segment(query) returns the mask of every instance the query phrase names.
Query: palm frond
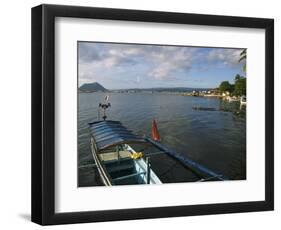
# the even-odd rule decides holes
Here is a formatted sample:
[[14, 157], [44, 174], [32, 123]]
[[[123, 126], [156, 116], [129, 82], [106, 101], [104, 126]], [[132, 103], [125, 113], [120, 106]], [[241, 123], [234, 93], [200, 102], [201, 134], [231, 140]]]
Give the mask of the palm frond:
[[240, 62], [246, 59], [246, 55], [242, 56], [241, 56], [239, 60], [239, 62]]
[[246, 72], [246, 62], [243, 66], [243, 71]]
[[240, 52], [240, 56], [245, 55], [246, 55], [246, 49], [243, 49], [241, 53]]
[[240, 62], [245, 59], [246, 59], [246, 55], [247, 57], [246, 53], [246, 49], [243, 49], [241, 53], [240, 52], [240, 57], [239, 62]]

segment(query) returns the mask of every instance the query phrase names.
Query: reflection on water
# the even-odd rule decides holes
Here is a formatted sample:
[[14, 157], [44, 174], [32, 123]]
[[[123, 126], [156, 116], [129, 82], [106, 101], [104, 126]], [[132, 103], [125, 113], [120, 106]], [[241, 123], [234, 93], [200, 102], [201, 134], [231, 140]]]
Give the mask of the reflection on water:
[[[117, 93], [109, 93], [111, 106], [108, 112], [108, 119], [121, 121], [124, 125], [136, 133], [141, 135], [145, 134], [150, 135], [151, 131], [151, 123], [154, 117], [157, 121], [162, 143], [174, 149], [178, 152], [186, 156], [216, 172], [224, 175], [231, 179], [241, 180], [246, 178], [246, 106], [240, 107], [240, 102], [229, 102], [215, 98], [194, 97], [157, 93], [152, 94], [142, 93], [127, 94]], [[93, 159], [90, 151], [88, 123], [97, 119], [98, 113], [98, 104], [104, 99], [105, 93], [79, 93], [78, 124], [78, 154], [79, 166], [93, 163]], [[178, 163], [166, 156], [160, 156], [152, 161], [152, 167], [155, 172], [160, 175], [163, 182], [174, 182], [195, 181], [194, 174], [192, 174]], [[100, 184], [99, 177], [94, 169], [87, 167], [78, 170], [79, 186], [90, 186]], [[215, 111], [204, 111], [192, 109], [195, 106], [215, 108]]]

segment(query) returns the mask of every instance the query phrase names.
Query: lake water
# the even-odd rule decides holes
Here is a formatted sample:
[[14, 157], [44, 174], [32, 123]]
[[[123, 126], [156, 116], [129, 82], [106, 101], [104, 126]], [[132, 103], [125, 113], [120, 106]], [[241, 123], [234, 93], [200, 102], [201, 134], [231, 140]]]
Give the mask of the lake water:
[[[150, 136], [152, 119], [156, 119], [162, 143], [169, 147], [214, 171], [227, 177], [233, 180], [239, 180], [246, 179], [246, 116], [245, 107], [240, 108], [240, 102], [227, 102], [216, 98], [196, 97], [176, 95], [165, 93], [81, 93], [79, 94], [78, 123], [78, 164], [81, 166], [94, 163], [90, 149], [90, 139], [88, 123], [97, 120], [98, 108], [98, 104], [103, 101], [105, 95], [109, 95], [109, 100], [112, 106], [107, 110], [108, 120], [119, 120], [128, 128], [141, 135], [145, 134]], [[153, 170], [160, 176], [163, 182], [176, 182], [195, 181], [198, 179], [179, 163], [166, 156], [160, 156], [151, 162]], [[79, 186], [87, 186], [100, 185], [99, 177], [96, 170], [90, 167], [78, 168], [78, 176]], [[215, 108], [217, 111], [211, 111], [193, 110], [193, 106], [210, 107]]]

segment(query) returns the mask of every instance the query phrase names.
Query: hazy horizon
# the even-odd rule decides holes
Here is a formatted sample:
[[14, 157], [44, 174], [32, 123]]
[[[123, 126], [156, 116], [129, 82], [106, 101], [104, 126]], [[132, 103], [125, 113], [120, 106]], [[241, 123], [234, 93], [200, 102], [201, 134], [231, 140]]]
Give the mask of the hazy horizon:
[[176, 88], [180, 88], [197, 89], [213, 89], [217, 87], [193, 87], [179, 86], [175, 86], [171, 87], [167, 86], [161, 87], [148, 87], [144, 88], [140, 87], [128, 88], [107, 88], [107, 87], [103, 85], [98, 82], [86, 82], [88, 83], [84, 83], [78, 87], [80, 88], [82, 85], [87, 84], [97, 83], [103, 86], [105, 89], [110, 90], [118, 90], [135, 89], [143, 90], [156, 89], [163, 89]]

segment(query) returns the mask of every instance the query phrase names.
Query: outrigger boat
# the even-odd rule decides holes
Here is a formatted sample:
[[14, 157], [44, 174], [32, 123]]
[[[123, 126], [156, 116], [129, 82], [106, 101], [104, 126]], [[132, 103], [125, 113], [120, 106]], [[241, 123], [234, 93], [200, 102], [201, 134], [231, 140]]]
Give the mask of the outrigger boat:
[[[162, 184], [161, 180], [151, 168], [150, 158], [158, 154], [166, 154], [183, 164], [184, 166], [202, 176], [201, 179], [197, 181], [221, 180], [226, 180], [227, 178], [212, 171], [184, 156], [174, 151], [160, 143], [160, 137], [157, 128], [156, 121], [153, 120], [152, 137], [142, 136], [137, 135], [127, 128], [119, 121], [106, 120], [105, 110], [110, 107], [110, 103], [98, 105], [104, 110], [103, 120], [101, 120], [89, 123], [89, 126], [91, 134], [91, 150], [95, 164], [103, 184], [107, 186], [117, 185], [140, 184]], [[133, 146], [135, 145], [148, 146], [158, 150], [155, 152], [151, 152], [145, 153], [136, 151]]]
[[89, 123], [92, 135], [91, 140], [91, 149], [94, 160], [103, 183], [108, 186], [122, 184], [162, 184], [160, 180], [150, 167], [149, 158], [144, 158], [143, 153], [135, 151], [129, 144], [146, 144], [145, 139], [134, 134], [126, 128], [118, 121], [105, 120]]

